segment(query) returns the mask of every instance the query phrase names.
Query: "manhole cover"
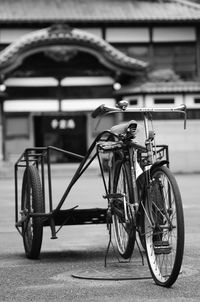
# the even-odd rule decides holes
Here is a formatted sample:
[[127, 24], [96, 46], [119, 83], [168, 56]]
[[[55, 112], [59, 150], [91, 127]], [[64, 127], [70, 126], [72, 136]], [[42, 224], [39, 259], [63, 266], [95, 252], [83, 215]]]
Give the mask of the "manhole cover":
[[110, 265], [106, 267], [96, 268], [88, 268], [84, 270], [77, 271], [72, 274], [72, 277], [81, 279], [100, 280], [136, 280], [151, 279], [151, 276], [149, 270], [147, 266], [140, 265], [136, 265], [129, 263], [121, 263], [114, 265]]

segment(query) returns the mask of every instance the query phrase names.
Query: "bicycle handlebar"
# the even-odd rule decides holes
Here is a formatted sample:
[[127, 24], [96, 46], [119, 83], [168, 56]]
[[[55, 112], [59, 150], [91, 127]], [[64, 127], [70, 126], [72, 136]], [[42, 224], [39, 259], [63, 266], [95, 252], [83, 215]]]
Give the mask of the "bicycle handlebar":
[[103, 104], [99, 106], [92, 112], [91, 116], [94, 118], [96, 118], [98, 116], [102, 115], [108, 111], [105, 110], [106, 106]]
[[155, 112], [173, 112], [186, 113], [186, 107], [184, 104], [176, 107], [169, 107], [164, 108], [160, 107], [156, 108], [143, 107], [133, 108], [128, 108], [124, 110], [120, 108], [114, 107], [108, 107], [104, 104], [103, 104], [98, 107], [92, 112], [92, 117], [94, 118], [98, 116], [102, 115], [106, 113], [123, 112], [138, 112], [145, 113], [150, 112], [148, 113]]

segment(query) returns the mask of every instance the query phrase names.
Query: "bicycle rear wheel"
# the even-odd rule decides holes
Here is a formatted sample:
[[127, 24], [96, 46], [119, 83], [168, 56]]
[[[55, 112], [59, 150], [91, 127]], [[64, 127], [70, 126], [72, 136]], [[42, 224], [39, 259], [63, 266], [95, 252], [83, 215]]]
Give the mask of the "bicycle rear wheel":
[[[24, 221], [22, 225], [22, 230], [23, 240], [25, 251], [27, 258], [33, 259], [37, 259], [39, 257], [40, 253], [43, 235], [43, 219], [40, 217], [30, 217], [29, 214], [32, 213], [44, 213], [44, 203], [41, 184], [40, 179], [37, 168], [34, 166], [29, 166], [24, 173], [22, 187], [22, 196], [21, 211], [23, 218], [24, 216]], [[28, 180], [29, 177], [29, 182]]]
[[114, 176], [113, 189], [113, 193], [117, 197], [113, 199], [112, 210], [112, 217], [114, 233], [117, 246], [119, 254], [125, 259], [130, 258], [132, 254], [134, 247], [136, 234], [136, 230], [134, 222], [132, 209], [131, 205], [133, 202], [133, 189], [131, 183], [131, 177], [130, 172], [128, 168], [128, 164], [122, 162], [122, 161], [118, 160], [115, 164]]
[[167, 167], [158, 167], [153, 172], [151, 177], [152, 181], [150, 185], [147, 198], [145, 201], [145, 213], [144, 218], [145, 240], [147, 259], [152, 276], [156, 284], [167, 287], [172, 286], [179, 274], [181, 267], [183, 257], [184, 245], [184, 221], [181, 197], [177, 183], [173, 175]]

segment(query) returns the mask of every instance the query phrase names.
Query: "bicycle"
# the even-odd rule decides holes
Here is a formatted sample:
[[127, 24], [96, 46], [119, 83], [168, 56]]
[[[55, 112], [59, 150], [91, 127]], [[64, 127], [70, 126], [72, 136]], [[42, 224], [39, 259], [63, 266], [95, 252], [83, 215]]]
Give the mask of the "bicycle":
[[[186, 118], [185, 105], [175, 108], [143, 108], [127, 109], [127, 103], [122, 101], [117, 108], [110, 108], [103, 105], [97, 108], [93, 113], [93, 117], [100, 115], [123, 111], [136, 112], [142, 112], [144, 117], [144, 124], [146, 139], [144, 145], [139, 145], [135, 140], [137, 137], [137, 122], [133, 120], [121, 125], [114, 126], [109, 133], [109, 137], [107, 141], [98, 143], [99, 152], [108, 152], [110, 157], [109, 172], [109, 184], [106, 197], [108, 200], [108, 210], [110, 214], [110, 220], [113, 224], [115, 237], [119, 254], [126, 259], [131, 257], [133, 251], [136, 238], [136, 232], [138, 232], [141, 243], [146, 252], [149, 268], [156, 284], [169, 287], [176, 281], [180, 271], [183, 257], [184, 245], [184, 221], [181, 195], [176, 180], [168, 167], [169, 163], [168, 146], [157, 146], [155, 143], [155, 134], [153, 130], [149, 130], [148, 119], [149, 113], [156, 112], [184, 112]], [[141, 170], [139, 176], [137, 176], [137, 170]], [[166, 159], [162, 160], [164, 151]]]
[[[96, 224], [102, 223], [107, 224], [111, 237], [111, 226], [113, 226], [118, 252], [125, 259], [130, 258], [134, 249], [135, 242], [137, 242], [136, 233], [138, 233], [142, 245], [146, 253], [150, 271], [156, 284], [167, 287], [172, 286], [179, 274], [183, 258], [184, 244], [184, 222], [181, 196], [175, 179], [168, 167], [168, 146], [163, 145], [157, 146], [154, 139], [154, 132], [149, 129], [148, 120], [150, 112], [178, 112], [186, 114], [186, 106], [182, 106], [174, 108], [127, 108], [127, 102], [121, 101], [117, 107], [107, 107], [103, 104], [92, 113], [92, 117], [103, 116], [107, 114], [125, 112], [142, 112], [144, 117], [144, 125], [146, 138], [144, 146], [136, 142], [137, 134], [137, 122], [133, 120], [127, 123], [118, 125], [97, 135], [84, 157], [80, 155], [51, 146], [26, 149], [15, 164], [15, 226], [23, 238], [24, 247], [27, 258], [36, 259], [40, 256], [44, 226], [50, 226], [51, 232], [51, 239], [57, 239], [57, 234], [64, 225], [83, 224], [87, 223]], [[105, 197], [108, 202], [108, 208], [79, 209], [75, 207], [65, 210], [61, 209], [73, 186], [91, 164], [96, 157], [98, 161], [105, 190]], [[55, 209], [53, 209], [52, 196], [51, 163], [51, 152], [60, 152], [68, 156], [82, 160], [80, 164]], [[22, 190], [20, 194], [19, 185], [20, 179], [18, 171], [23, 168]], [[108, 161], [108, 173], [104, 168], [103, 158], [106, 154]], [[47, 174], [47, 185], [44, 179]], [[48, 191], [48, 200], [45, 195]], [[21, 206], [18, 205], [21, 198]], [[46, 206], [48, 202], [49, 212]]]

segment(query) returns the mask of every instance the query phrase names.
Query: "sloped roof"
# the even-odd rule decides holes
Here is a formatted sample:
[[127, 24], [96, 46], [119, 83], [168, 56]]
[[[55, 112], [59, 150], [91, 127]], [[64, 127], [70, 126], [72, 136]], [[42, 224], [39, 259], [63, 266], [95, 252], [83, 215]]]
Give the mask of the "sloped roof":
[[174, 93], [199, 93], [200, 91], [200, 84], [199, 82], [191, 81], [179, 81], [175, 82], [169, 81], [171, 82], [147, 82], [143, 84], [139, 85], [131, 85], [124, 87], [118, 91], [117, 90], [116, 94], [121, 95], [131, 95], [148, 93], [149, 94], [164, 94], [169, 93], [167, 94]]
[[144, 71], [148, 65], [145, 62], [129, 57], [124, 54], [99, 37], [82, 30], [62, 25], [53, 25], [53, 26], [27, 34], [20, 39], [6, 47], [0, 54], [0, 72], [5, 74], [19, 66], [27, 56], [49, 48], [49, 47], [57, 45], [67, 47], [68, 51], [72, 45], [75, 50], [88, 52], [97, 57], [102, 64], [113, 70], [118, 71], [125, 72], [125, 74], [133, 74], [137, 71]]
[[23, 23], [32, 22], [36, 23], [51, 22], [118, 22], [132, 22], [175, 21], [200, 21], [200, 7], [191, 5], [189, 1], [179, 0], [145, 0], [82, 0], [1, 0], [0, 7], [0, 23], [14, 23], [18, 22]]

